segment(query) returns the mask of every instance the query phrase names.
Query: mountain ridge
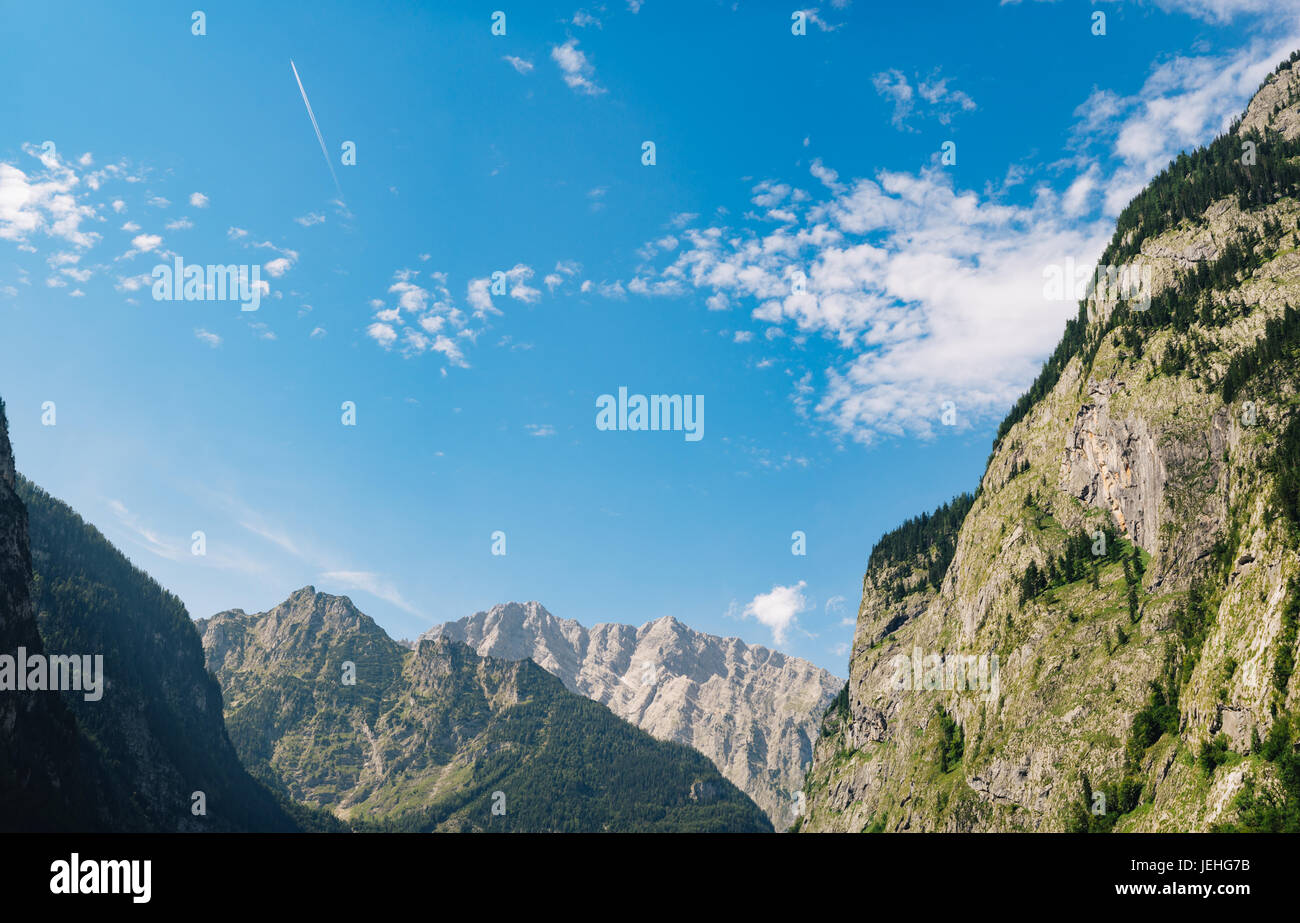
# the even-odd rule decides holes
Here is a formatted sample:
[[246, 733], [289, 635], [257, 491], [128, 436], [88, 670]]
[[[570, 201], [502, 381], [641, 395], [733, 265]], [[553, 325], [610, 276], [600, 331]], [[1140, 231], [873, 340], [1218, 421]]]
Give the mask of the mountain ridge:
[[759, 804], [777, 829], [786, 829], [794, 820], [798, 794], [822, 713], [844, 681], [804, 660], [762, 646], [696, 631], [671, 615], [635, 627], [617, 622], [600, 622], [588, 629], [575, 620], [557, 618], [536, 601], [524, 603], [505, 603], [427, 630], [420, 638], [450, 637], [470, 645], [480, 654], [515, 659], [529, 658], [560, 678], [568, 689], [606, 705], [616, 714], [657, 737], [691, 746], [709, 758], [726, 776]]
[[[530, 661], [485, 657], [451, 638], [421, 638], [412, 649], [390, 638], [349, 600], [305, 587], [265, 613], [227, 611], [198, 622], [209, 666], [226, 692], [226, 714], [233, 742], [254, 775], [311, 807], [329, 809], [355, 829], [442, 830], [771, 830], [769, 820], [703, 756], [684, 746], [654, 739], [595, 702], [567, 691], [557, 677]], [[494, 810], [497, 795], [504, 799], [501, 814]]]

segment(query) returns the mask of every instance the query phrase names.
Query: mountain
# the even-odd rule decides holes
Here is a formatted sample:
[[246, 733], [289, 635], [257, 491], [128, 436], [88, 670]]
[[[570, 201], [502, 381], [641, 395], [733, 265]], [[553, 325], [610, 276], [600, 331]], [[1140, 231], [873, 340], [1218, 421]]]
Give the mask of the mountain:
[[245, 772], [225, 731], [220, 687], [206, 671], [198, 633], [182, 603], [129, 561], [71, 509], [19, 475], [16, 487], [29, 516], [32, 570], [31, 595], [41, 636], [48, 650], [59, 653], [103, 655], [103, 696], [95, 701], [76, 691], [62, 695], [99, 770], [94, 799], [102, 808], [106, 826], [113, 831], [293, 831], [297, 825], [273, 794]]
[[208, 665], [225, 690], [228, 727], [236, 748], [252, 771], [293, 798], [331, 811], [356, 829], [542, 831], [771, 831], [771, 825], [758, 807], [695, 750], [659, 740], [625, 722], [600, 705], [568, 691], [560, 681], [534, 663], [479, 656], [467, 646], [449, 639], [421, 639], [412, 649], [391, 639], [347, 598], [320, 594], [308, 586], [266, 613], [223, 612], [199, 623]]
[[[0, 831], [98, 829], [99, 822], [86, 785], [89, 775], [73, 715], [58, 694], [38, 691], [18, 691], [8, 688], [0, 693]], [[31, 562], [27, 512], [17, 492], [17, 480], [3, 401], [0, 401], [0, 655], [17, 658], [20, 647], [30, 656], [43, 656], [45, 651], [31, 603]]]
[[1151, 301], [1120, 298], [1109, 284], [1090, 291], [1040, 376], [1003, 423], [977, 491], [890, 533], [869, 556], [846, 690], [827, 711], [806, 786], [805, 831], [1042, 830], [1046, 831], [1293, 830], [1300, 828], [1300, 683], [1293, 679], [1300, 605], [1300, 372], [1300, 79], [1294, 57], [1267, 80], [1233, 129], [1207, 147], [1179, 157], [1125, 208], [1101, 264], [1149, 268]]
[[761, 807], [777, 829], [786, 829], [794, 820], [795, 793], [800, 790], [822, 713], [843, 684], [841, 680], [808, 662], [738, 640], [699, 633], [668, 616], [639, 627], [606, 623], [587, 629], [575, 621], [556, 618], [537, 602], [507, 604], [429, 629], [421, 639], [448, 638], [467, 644], [481, 655], [514, 660], [530, 659], [562, 680], [567, 689], [608, 706], [616, 714], [658, 738], [690, 746], [711, 759], [723, 774]]
[[[56, 691], [5, 691], [0, 694], [0, 829], [115, 832], [293, 830], [298, 827], [271, 793], [245, 773], [225, 733], [219, 688], [204, 668], [198, 634], [181, 604], [140, 571], [70, 509], [16, 473], [3, 408], [0, 403], [0, 655], [16, 658], [21, 647], [29, 664], [44, 658], [102, 658], [102, 668], [80, 673], [80, 687]], [[202, 792], [206, 814], [195, 812], [194, 792]]]

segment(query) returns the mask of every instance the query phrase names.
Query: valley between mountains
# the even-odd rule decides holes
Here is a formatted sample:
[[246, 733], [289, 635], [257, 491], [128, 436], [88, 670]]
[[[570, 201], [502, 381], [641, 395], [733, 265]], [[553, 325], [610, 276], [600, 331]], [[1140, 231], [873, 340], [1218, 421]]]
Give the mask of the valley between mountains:
[[1149, 269], [1151, 298], [1129, 302], [1099, 288], [1086, 294], [1038, 378], [1003, 421], [975, 490], [906, 522], [877, 541], [867, 560], [847, 680], [776, 651], [694, 631], [675, 619], [584, 627], [533, 602], [504, 604], [431, 629], [412, 645], [394, 640], [348, 599], [304, 587], [267, 612], [226, 611], [195, 622], [179, 600], [136, 566], [75, 512], [18, 473], [0, 402], [0, 655], [102, 654], [104, 695], [94, 702], [77, 692], [0, 693], [0, 827], [6, 830], [293, 831], [1134, 832], [1138, 831], [1300, 831], [1300, 315], [1300, 53], [1277, 67], [1225, 135], [1170, 164], [1122, 213], [1100, 264]]

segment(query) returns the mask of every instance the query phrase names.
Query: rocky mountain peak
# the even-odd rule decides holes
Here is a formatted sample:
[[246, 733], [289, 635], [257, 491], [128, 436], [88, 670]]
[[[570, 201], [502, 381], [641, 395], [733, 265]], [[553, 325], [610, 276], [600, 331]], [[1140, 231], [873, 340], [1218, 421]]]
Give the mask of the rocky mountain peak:
[[[646, 792], [667, 788], [672, 808], [658, 823], [665, 829], [771, 829], [762, 813], [697, 752], [655, 739], [565, 688], [558, 678], [526, 659], [482, 656], [451, 633], [426, 632], [411, 651], [389, 637], [345, 598], [302, 589], [268, 612], [250, 615], [223, 613], [201, 623], [207, 665], [223, 685], [229, 733], [247, 762], [282, 786], [287, 795], [355, 822], [380, 821], [395, 829], [625, 829], [639, 810]], [[557, 622], [536, 603], [503, 605], [476, 615], [479, 624], [510, 631]], [[505, 820], [495, 820], [489, 802], [496, 791], [510, 792], [511, 809]], [[569, 784], [589, 793], [557, 809], [554, 794]], [[711, 818], [694, 808], [718, 799], [731, 807]], [[341, 681], [340, 666], [351, 661], [353, 682]]]
[[1295, 105], [1297, 94], [1300, 94], [1300, 73], [1296, 61], [1286, 63], [1270, 75], [1251, 100], [1236, 132], [1243, 136], [1253, 132], [1264, 133], [1268, 130], [1279, 132], [1285, 139], [1291, 140], [1300, 135], [1300, 108]]
[[421, 639], [451, 639], [464, 642], [480, 656], [514, 660], [529, 659], [560, 679], [568, 689], [608, 706], [616, 714], [661, 739], [687, 744], [710, 758], [726, 777], [753, 798], [780, 830], [791, 825], [793, 796], [799, 790], [822, 713], [842, 684], [835, 676], [807, 662], [740, 641], [697, 632], [671, 615], [638, 626], [603, 621], [588, 629], [576, 621], [555, 617], [538, 603], [507, 603], [428, 630]]

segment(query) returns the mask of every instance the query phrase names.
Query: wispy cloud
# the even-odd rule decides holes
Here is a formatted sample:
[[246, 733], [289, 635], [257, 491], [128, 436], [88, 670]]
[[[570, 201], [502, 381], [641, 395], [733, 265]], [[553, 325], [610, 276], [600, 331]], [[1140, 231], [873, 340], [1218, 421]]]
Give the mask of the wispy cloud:
[[376, 573], [363, 571], [327, 571], [320, 574], [321, 580], [336, 585], [345, 590], [358, 590], [383, 600], [412, 615], [424, 618], [424, 614], [416, 607], [405, 599], [393, 585]]
[[973, 99], [967, 93], [949, 87], [949, 78], [941, 77], [937, 71], [928, 78], [919, 79], [914, 87], [902, 70], [893, 69], [874, 74], [872, 82], [876, 92], [893, 103], [892, 125], [901, 130], [913, 130], [907, 121], [915, 115], [930, 117], [947, 126], [957, 113], [974, 111], [977, 107]]
[[595, 69], [586, 56], [578, 47], [579, 41], [575, 38], [571, 38], [562, 45], [552, 46], [551, 56], [561, 70], [564, 82], [572, 89], [579, 93], [594, 96], [604, 94], [606, 90], [595, 82]]
[[169, 560], [180, 560], [188, 554], [188, 550], [169, 540], [146, 525], [140, 517], [131, 511], [119, 500], [111, 499], [108, 504], [120, 526], [127, 530], [133, 542], [159, 556]]

